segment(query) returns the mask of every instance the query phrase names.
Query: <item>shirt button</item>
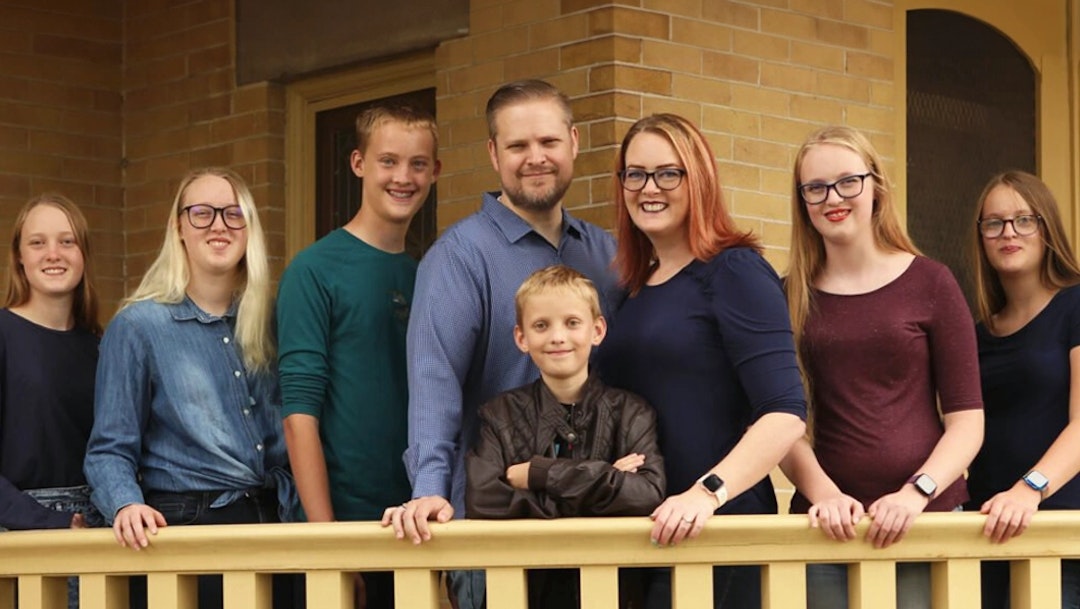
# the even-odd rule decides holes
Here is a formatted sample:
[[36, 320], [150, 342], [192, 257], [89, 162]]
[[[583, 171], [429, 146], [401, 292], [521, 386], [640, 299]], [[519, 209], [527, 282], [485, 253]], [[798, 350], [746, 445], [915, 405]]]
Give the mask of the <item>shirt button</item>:
[[250, 416], [250, 409], [245, 408], [244, 410], [243, 408], [243, 414], [246, 416]]
[[230, 342], [230, 341], [229, 337], [225, 337], [224, 336], [223, 341], [225, 344], [229, 344]]
[[258, 451], [262, 451], [263, 449], [263, 444], [260, 443], [256, 445], [257, 452]]
[[250, 397], [249, 395], [249, 405], [254, 406], [256, 403], [256, 401], [254, 397]]
[[234, 375], [236, 378], [240, 378], [242, 374], [241, 371], [237, 370], [238, 371], [234, 371]]

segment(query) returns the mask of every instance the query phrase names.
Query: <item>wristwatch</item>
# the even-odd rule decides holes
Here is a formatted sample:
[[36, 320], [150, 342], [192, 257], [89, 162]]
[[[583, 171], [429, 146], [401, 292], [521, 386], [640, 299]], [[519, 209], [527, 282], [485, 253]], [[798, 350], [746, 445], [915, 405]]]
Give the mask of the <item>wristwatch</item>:
[[1049, 479], [1041, 473], [1035, 470], [1032, 470], [1023, 476], [1023, 481], [1031, 488], [1039, 492], [1043, 496], [1045, 496], [1048, 489]]
[[709, 473], [699, 479], [698, 482], [705, 490], [716, 497], [718, 502], [717, 509], [723, 506], [726, 502], [728, 498], [728, 492], [725, 484], [723, 480], [713, 473]]
[[909, 481], [922, 495], [929, 499], [933, 498], [937, 491], [937, 484], [930, 476], [924, 473], [920, 473], [912, 477]]

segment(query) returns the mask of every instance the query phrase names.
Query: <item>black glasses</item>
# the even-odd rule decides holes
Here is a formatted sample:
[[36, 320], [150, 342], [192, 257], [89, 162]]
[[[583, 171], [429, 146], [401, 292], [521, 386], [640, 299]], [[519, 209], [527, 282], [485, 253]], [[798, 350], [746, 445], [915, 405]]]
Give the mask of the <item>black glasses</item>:
[[186, 213], [190, 224], [193, 228], [202, 229], [212, 226], [216, 218], [220, 214], [226, 227], [233, 229], [242, 229], [246, 227], [246, 221], [242, 209], [238, 204], [224, 207], [215, 207], [208, 204], [193, 204], [180, 209], [180, 213]]
[[626, 169], [617, 174], [623, 186], [626, 190], [635, 192], [643, 190], [649, 179], [653, 179], [654, 183], [660, 190], [669, 191], [678, 188], [685, 174], [687, 173], [685, 169], [675, 167], [659, 168], [651, 173], [641, 169]]
[[872, 172], [859, 175], [853, 175], [842, 178], [832, 183], [812, 182], [798, 186], [798, 191], [804, 202], [810, 205], [816, 205], [824, 203], [828, 198], [830, 190], [834, 190], [841, 199], [850, 199], [861, 195], [864, 189], [865, 179], [872, 176]]
[[1030, 214], [1016, 216], [1010, 219], [1000, 218], [988, 218], [982, 219], [977, 222], [980, 232], [984, 238], [996, 238], [1001, 236], [1004, 232], [1006, 224], [1011, 224], [1016, 235], [1021, 236], [1028, 236], [1037, 232], [1041, 216]]

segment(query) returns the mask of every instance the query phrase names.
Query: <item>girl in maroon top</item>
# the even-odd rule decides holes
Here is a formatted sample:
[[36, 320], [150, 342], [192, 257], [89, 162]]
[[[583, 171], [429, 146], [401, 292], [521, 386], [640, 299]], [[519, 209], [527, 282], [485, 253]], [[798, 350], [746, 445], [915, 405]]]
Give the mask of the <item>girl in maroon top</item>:
[[[808, 513], [811, 524], [833, 540], [855, 539], [855, 525], [866, 515], [872, 519], [865, 540], [880, 549], [901, 540], [921, 511], [953, 511], [968, 498], [962, 475], [981, 445], [983, 418], [973, 323], [960, 289], [946, 266], [921, 256], [902, 229], [893, 209], [890, 188], [879, 156], [862, 134], [848, 127], [827, 127], [811, 135], [797, 153], [794, 171], [792, 252], [786, 287], [797, 348], [810, 389], [811, 438], [798, 442], [781, 465], [798, 490], [791, 511]], [[847, 607], [846, 568], [812, 564], [808, 572], [809, 607]], [[898, 607], [929, 605], [929, 571], [924, 565], [910, 578], [902, 567], [898, 584]]]

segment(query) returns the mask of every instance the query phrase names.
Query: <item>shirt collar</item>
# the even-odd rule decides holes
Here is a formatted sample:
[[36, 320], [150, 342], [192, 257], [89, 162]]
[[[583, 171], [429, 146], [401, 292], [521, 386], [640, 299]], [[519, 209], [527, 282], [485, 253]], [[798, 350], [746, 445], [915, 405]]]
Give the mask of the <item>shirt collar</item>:
[[202, 323], [212, 323], [224, 318], [235, 318], [237, 310], [237, 302], [233, 301], [224, 315], [220, 317], [212, 315], [204, 311], [200, 308], [186, 294], [183, 299], [177, 303], [164, 303], [175, 321], [180, 321], [197, 320]]
[[[498, 200], [501, 193], [497, 192], [485, 192], [483, 196], [482, 212], [489, 215], [509, 242], [515, 243], [534, 230], [527, 222]], [[580, 239], [584, 231], [580, 220], [570, 215], [565, 208], [562, 208], [562, 237], [572, 237]]]

